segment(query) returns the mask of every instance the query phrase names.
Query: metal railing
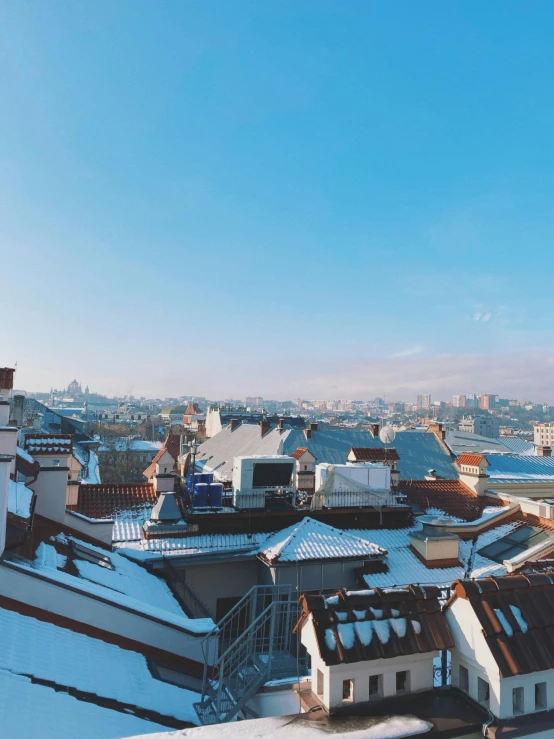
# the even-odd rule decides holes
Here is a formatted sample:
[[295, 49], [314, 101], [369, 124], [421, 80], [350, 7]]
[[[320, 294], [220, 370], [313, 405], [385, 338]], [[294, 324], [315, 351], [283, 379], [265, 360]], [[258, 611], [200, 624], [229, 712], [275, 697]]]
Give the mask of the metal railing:
[[188, 585], [179, 571], [170, 563], [166, 561], [165, 568], [170, 585], [180, 604], [184, 611], [192, 618], [211, 618], [209, 611], [205, 605]]
[[246, 708], [246, 704], [269, 679], [276, 679], [304, 674], [306, 667], [305, 653], [292, 629], [299, 615], [299, 606], [296, 600], [292, 600], [290, 586], [256, 586], [235, 606], [204, 641], [205, 667], [201, 701], [194, 705], [202, 724], [212, 724], [229, 721]]

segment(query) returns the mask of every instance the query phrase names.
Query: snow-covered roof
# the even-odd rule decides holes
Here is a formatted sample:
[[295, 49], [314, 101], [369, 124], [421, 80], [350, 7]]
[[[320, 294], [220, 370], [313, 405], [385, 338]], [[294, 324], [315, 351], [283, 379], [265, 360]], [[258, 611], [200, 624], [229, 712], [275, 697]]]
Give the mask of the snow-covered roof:
[[[36, 551], [35, 561], [27, 563], [24, 559], [9, 562], [11, 566], [29, 570], [39, 570], [42, 576], [57, 583], [66, 584], [82, 591], [111, 601], [116, 605], [122, 606], [151, 616], [195, 633], [208, 633], [213, 627], [212, 619], [189, 619], [180, 607], [164, 580], [150, 573], [141, 566], [116, 552], [110, 552], [80, 540], [59, 535], [52, 543], [41, 542]], [[67, 556], [56, 549], [64, 550], [64, 545], [68, 542], [76, 544], [77, 548], [70, 551], [73, 564], [79, 572], [78, 578], [64, 570]], [[99, 564], [83, 559], [82, 550], [98, 556], [99, 560], [110, 565]]]
[[[196, 713], [191, 704], [199, 698], [195, 693], [158, 680], [153, 677], [143, 655], [70, 630], [54, 624], [41, 621], [16, 612], [0, 608], [0, 677], [4, 671], [53, 683], [60, 688], [72, 688], [101, 698], [115, 700], [119, 703], [134, 706], [187, 722], [197, 723]], [[38, 710], [32, 703], [28, 708], [33, 711]], [[16, 735], [6, 732], [5, 736], [10, 738]], [[2, 704], [6, 699], [2, 693]]]
[[21, 483], [10, 480], [9, 482], [8, 501], [8, 511], [17, 516], [26, 519], [31, 515], [31, 505], [33, 497], [33, 491], [26, 487], [24, 483]]
[[80, 700], [64, 692], [58, 692], [54, 688], [32, 683], [30, 678], [0, 669], [0, 694], [2, 698], [0, 705], [0, 724], [2, 728], [2, 735], [11, 739], [102, 739], [119, 739], [133, 734], [145, 735], [146, 732], [164, 732], [168, 729], [163, 726], [120, 711], [113, 710]]
[[271, 536], [264, 544], [259, 553], [262, 558], [270, 564], [289, 562], [352, 558], [380, 558], [386, 555], [386, 550], [346, 530], [338, 529], [306, 516], [299, 522]]
[[[259, 425], [242, 424], [232, 431], [229, 425], [199, 446], [196, 462], [207, 472], [213, 472], [218, 480], [230, 481], [232, 476], [233, 458], [239, 456], [293, 454], [299, 447], [306, 448], [321, 463], [340, 464], [346, 462], [349, 451], [353, 448], [367, 447], [385, 448], [379, 438], [374, 438], [369, 431], [340, 428], [321, 428], [312, 432], [308, 440], [302, 429], [286, 428], [281, 432], [277, 427], [273, 427], [262, 436]], [[435, 469], [440, 476], [447, 479], [457, 479], [457, 473], [450, 456], [434, 434], [416, 433], [407, 431], [396, 434], [395, 447], [400, 458], [398, 465], [401, 479], [424, 479], [430, 469]]]
[[[330, 735], [329, 728], [325, 723], [306, 720], [298, 716], [284, 716], [243, 721], [186, 729], [180, 732], [147, 735], [131, 737], [128, 739], [258, 739], [262, 737], [266, 739], [328, 739]], [[384, 718], [369, 718], [365, 721], [358, 719], [357, 724], [360, 728], [356, 730], [352, 730], [352, 722], [341, 731], [335, 726], [331, 734], [332, 739], [395, 739], [427, 733], [433, 728], [432, 724], [416, 717], [391, 715]]]
[[486, 454], [490, 466], [487, 470], [491, 483], [514, 482], [554, 482], [554, 457], [546, 457], [523, 454]]
[[26, 450], [21, 447], [18, 446], [16, 450], [16, 454], [30, 464], [35, 464], [35, 460], [34, 459]]

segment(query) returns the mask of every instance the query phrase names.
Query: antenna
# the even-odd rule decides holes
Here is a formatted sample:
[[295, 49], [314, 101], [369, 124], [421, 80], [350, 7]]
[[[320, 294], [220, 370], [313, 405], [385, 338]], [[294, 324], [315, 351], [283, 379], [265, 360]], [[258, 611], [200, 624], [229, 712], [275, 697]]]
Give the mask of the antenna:
[[389, 425], [390, 426], [384, 426], [379, 432], [379, 437], [381, 441], [385, 446], [392, 443], [395, 439], [396, 433], [393, 427]]

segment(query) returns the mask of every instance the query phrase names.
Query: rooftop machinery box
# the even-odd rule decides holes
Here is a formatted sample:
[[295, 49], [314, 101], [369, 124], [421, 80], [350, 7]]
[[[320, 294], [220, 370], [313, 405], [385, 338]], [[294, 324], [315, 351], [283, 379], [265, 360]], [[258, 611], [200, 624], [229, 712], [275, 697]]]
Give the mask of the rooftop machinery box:
[[390, 468], [386, 465], [379, 463], [332, 464], [333, 465], [322, 463], [315, 466], [315, 489], [317, 490], [325, 483], [331, 467], [339, 476], [335, 480], [335, 492], [339, 492], [348, 491], [347, 482], [340, 478], [346, 478], [374, 490], [390, 490], [391, 477], [390, 476]]
[[296, 463], [293, 458], [281, 455], [267, 455], [265, 456], [243, 456], [234, 458], [232, 480], [234, 505], [241, 508], [265, 508], [265, 495], [267, 491], [294, 490], [296, 485]]

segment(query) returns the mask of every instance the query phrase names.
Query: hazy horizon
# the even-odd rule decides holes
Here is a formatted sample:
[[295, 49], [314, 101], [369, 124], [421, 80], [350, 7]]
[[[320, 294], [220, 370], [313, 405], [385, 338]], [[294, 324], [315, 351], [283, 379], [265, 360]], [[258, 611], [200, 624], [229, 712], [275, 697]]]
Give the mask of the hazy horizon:
[[29, 391], [65, 386], [75, 377], [101, 394], [164, 397], [192, 394], [218, 398], [258, 395], [270, 398], [365, 398], [413, 399], [421, 391], [446, 400], [454, 393], [490, 393], [553, 403], [554, 331], [551, 278], [554, 266], [554, 170], [551, 165], [554, 110], [554, 6], [546, 1], [472, 0], [462, 3], [282, 1], [278, 3], [111, 0], [48, 3], [6, 1], [0, 4], [1, 110], [0, 256], [4, 281], [0, 305], [6, 323], [0, 365], [18, 366], [16, 385]]

